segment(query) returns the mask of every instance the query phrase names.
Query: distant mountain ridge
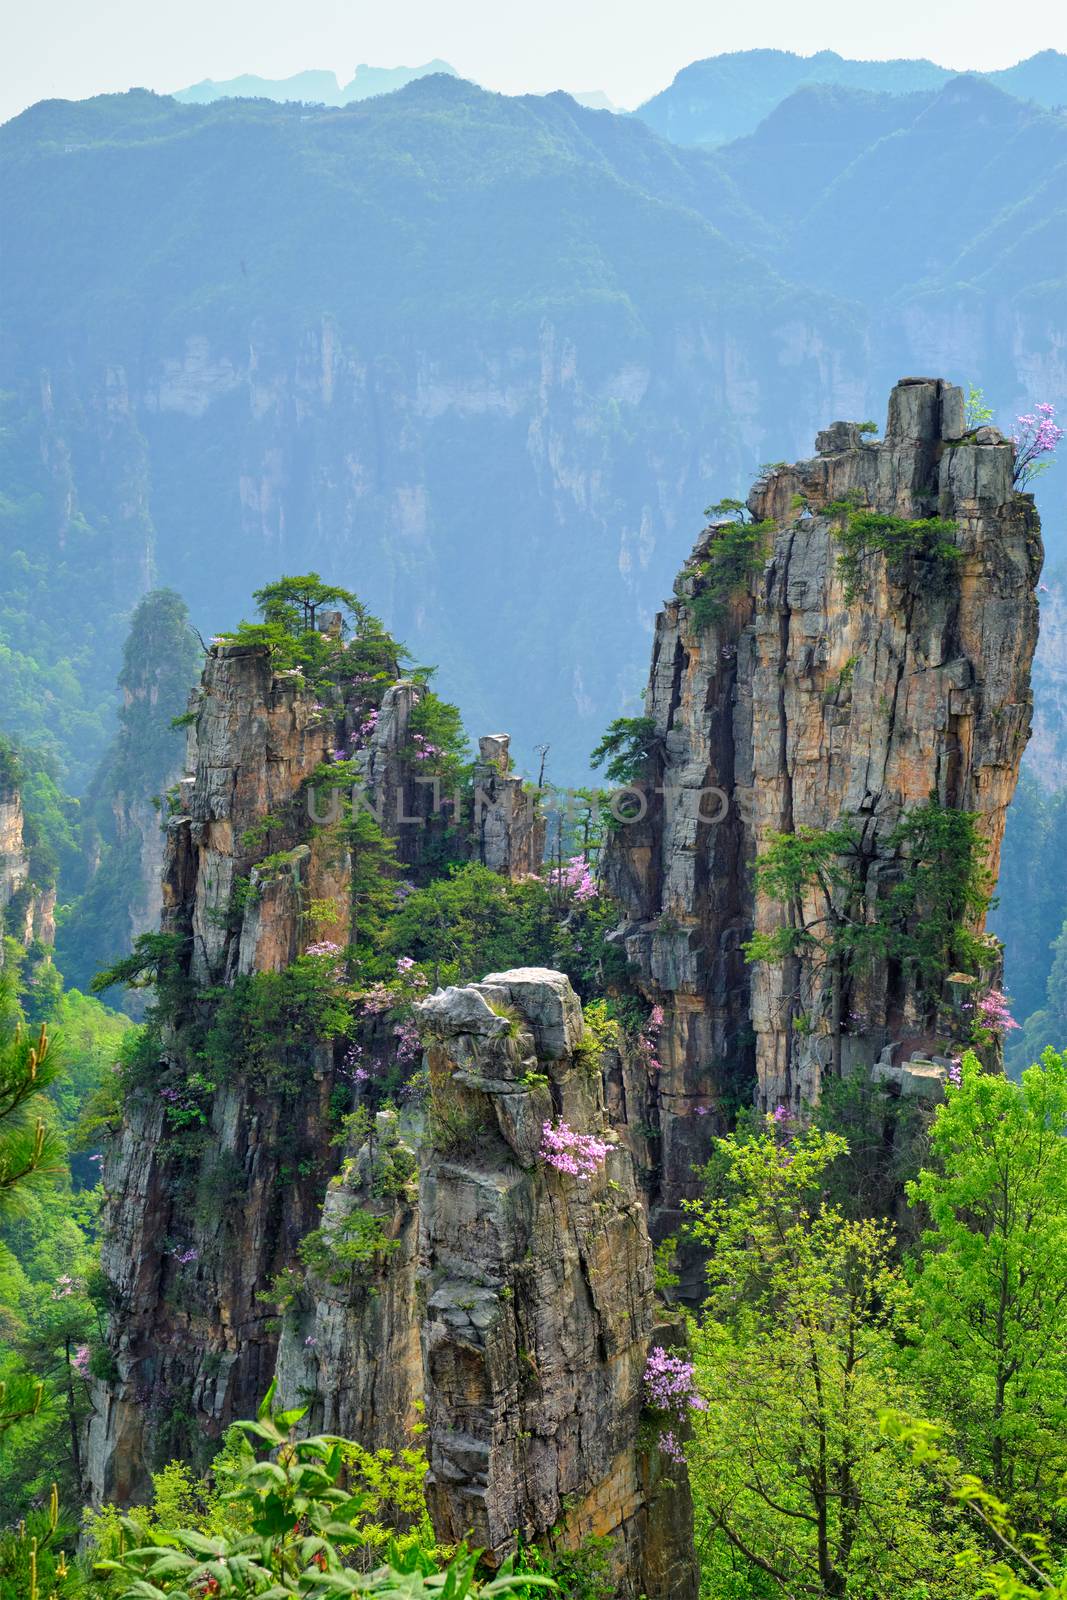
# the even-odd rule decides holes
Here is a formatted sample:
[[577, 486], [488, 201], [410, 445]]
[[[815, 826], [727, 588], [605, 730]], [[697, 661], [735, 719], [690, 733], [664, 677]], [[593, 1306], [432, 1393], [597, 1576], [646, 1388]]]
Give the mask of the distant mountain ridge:
[[[308, 115], [297, 105], [238, 99], [197, 107], [142, 91], [77, 103], [42, 102], [0, 129], [0, 205], [9, 222], [0, 259], [0, 697], [11, 732], [50, 746], [82, 787], [102, 745], [126, 613], [153, 583], [178, 589], [204, 635], [234, 622], [250, 590], [285, 570], [318, 569], [357, 589], [421, 661], [438, 662], [475, 730], [508, 727], [519, 759], [549, 742], [551, 778], [583, 781], [586, 757], [611, 715], [635, 710], [648, 626], [712, 500], [744, 490], [760, 463], [799, 454], [826, 416], [864, 420], [901, 374], [931, 372], [983, 386], [1002, 426], [1041, 399], [1066, 409], [1067, 120], [970, 75], [905, 95], [818, 85], [795, 92], [751, 135], [720, 151], [672, 145], [638, 119], [582, 109], [569, 95], [507, 97], [439, 73], [386, 95]], [[1062, 466], [1039, 484], [1048, 542], [1062, 560], [1067, 474]]]
[[[924, 59], [873, 61], [848, 59], [828, 49], [807, 57], [784, 51], [765, 49], [723, 54], [692, 63], [678, 72], [671, 85], [644, 103], [633, 113], [664, 137], [683, 145], [717, 145], [748, 135], [789, 96], [804, 87], [824, 85], [896, 95], [935, 90], [961, 73]], [[1067, 56], [1050, 48], [1007, 68], [976, 75], [1013, 96], [1049, 108], [1067, 104]]]
[[283, 102], [295, 102], [340, 106], [392, 92], [417, 79], [434, 74], [457, 76], [456, 69], [443, 60], [435, 59], [418, 67], [400, 66], [389, 68], [361, 64], [350, 81], [342, 87], [335, 73], [321, 70], [308, 70], [280, 79], [268, 79], [251, 73], [220, 81], [206, 79], [173, 93], [172, 98], [187, 104], [209, 104], [224, 98], [260, 98]]

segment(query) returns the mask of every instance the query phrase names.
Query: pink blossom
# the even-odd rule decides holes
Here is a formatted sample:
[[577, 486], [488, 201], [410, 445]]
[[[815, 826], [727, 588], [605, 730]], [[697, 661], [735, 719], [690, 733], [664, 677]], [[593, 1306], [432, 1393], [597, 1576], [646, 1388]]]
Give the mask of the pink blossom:
[[1007, 999], [1000, 990], [991, 990], [979, 1000], [977, 1009], [983, 1024], [995, 1032], [1001, 1033], [1020, 1028], [1019, 1024], [1010, 1013]]
[[578, 855], [569, 859], [566, 863], [550, 871], [548, 881], [554, 887], [558, 887], [573, 895], [575, 902], [584, 902], [597, 897], [599, 892], [591, 873], [589, 865], [584, 855]]
[[593, 1135], [577, 1133], [561, 1118], [556, 1124], [544, 1121], [542, 1142], [539, 1153], [541, 1159], [561, 1173], [579, 1178], [584, 1181], [595, 1175], [605, 1162], [609, 1147], [606, 1143]]
[[51, 1299], [56, 1300], [70, 1296], [74, 1290], [74, 1280], [68, 1275], [64, 1274], [58, 1278], [51, 1294]]
[[324, 940], [312, 944], [307, 947], [306, 954], [310, 956], [335, 956], [339, 954], [341, 947], [335, 942]]
[[421, 1040], [418, 1031], [413, 1023], [409, 1021], [399, 1022], [392, 1030], [397, 1041], [397, 1060], [402, 1063], [409, 1063], [421, 1054]]
[[706, 1403], [695, 1388], [693, 1363], [668, 1353], [662, 1346], [653, 1347], [647, 1359], [644, 1380], [648, 1403], [658, 1410], [672, 1412], [681, 1419], [689, 1409], [706, 1410]]
[[71, 1364], [83, 1379], [88, 1375], [90, 1352], [88, 1345], [83, 1344], [78, 1346], [72, 1358]]
[[374, 1015], [379, 1014], [391, 1008], [396, 1002], [396, 995], [380, 983], [373, 986], [361, 996], [361, 1005], [364, 1015]]
[[1050, 465], [1051, 461], [1039, 459], [1053, 453], [1064, 436], [1064, 431], [1055, 421], [1055, 406], [1045, 402], [1036, 405], [1033, 413], [1022, 415], [1016, 418], [1017, 430], [1011, 437], [1015, 450], [1015, 462], [1013, 480], [1016, 487], [1023, 488]]
[[660, 1005], [656, 1005], [652, 1009], [647, 1023], [637, 1038], [636, 1047], [638, 1055], [649, 1072], [657, 1072], [663, 1070], [662, 1062], [658, 1058], [658, 1035], [665, 1021], [664, 1008]]

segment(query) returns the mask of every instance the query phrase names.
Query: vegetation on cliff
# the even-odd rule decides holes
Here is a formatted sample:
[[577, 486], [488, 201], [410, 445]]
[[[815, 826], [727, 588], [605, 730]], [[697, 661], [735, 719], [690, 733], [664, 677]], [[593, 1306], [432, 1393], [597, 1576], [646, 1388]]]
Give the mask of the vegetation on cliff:
[[[1065, 1539], [1058, 1493], [1066, 1462], [1058, 1420], [1067, 1394], [1067, 1332], [1063, 1261], [1067, 1203], [1067, 1059], [1049, 1051], [1017, 1087], [968, 1056], [935, 1117], [921, 1168], [908, 1196], [927, 1226], [902, 1260], [893, 1228], [882, 1220], [850, 1218], [825, 1197], [828, 1178], [846, 1151], [839, 1135], [801, 1127], [780, 1107], [762, 1125], [718, 1141], [708, 1197], [690, 1207], [692, 1232], [711, 1252], [708, 1298], [693, 1321], [692, 1389], [670, 1441], [690, 1463], [711, 1596], [893, 1594], [919, 1597], [1060, 1592], [1055, 1586], [1011, 1589], [1034, 1581], [1022, 1551], [1039, 1551], [1046, 1572], [1059, 1572]], [[940, 1438], [942, 1455], [917, 1453], [906, 1417], [926, 1420], [925, 1438]], [[998, 1504], [1015, 1543], [1007, 1543], [986, 1513]], [[1004, 1563], [996, 1583], [981, 1575]]]

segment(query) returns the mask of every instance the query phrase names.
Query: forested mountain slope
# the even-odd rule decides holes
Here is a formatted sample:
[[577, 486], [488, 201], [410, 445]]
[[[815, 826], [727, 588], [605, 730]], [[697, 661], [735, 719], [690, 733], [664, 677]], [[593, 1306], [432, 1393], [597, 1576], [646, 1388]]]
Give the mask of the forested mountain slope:
[[[661, 134], [685, 145], [720, 144], [750, 133], [775, 107], [796, 91], [813, 85], [833, 85], [848, 89], [900, 95], [936, 89], [958, 73], [925, 59], [852, 60], [826, 49], [807, 57], [770, 48], [729, 53], [694, 62], [680, 70], [671, 84], [640, 106], [636, 114]], [[1044, 50], [1008, 68], [981, 75], [1010, 94], [1050, 108], [1067, 103], [1067, 57], [1054, 50]]]
[[12, 733], [54, 746], [74, 787], [84, 787], [105, 741], [124, 615], [153, 583], [176, 588], [199, 625], [237, 615], [242, 595], [283, 566], [345, 572], [419, 659], [441, 663], [473, 723], [512, 725], [519, 754], [549, 742], [551, 776], [574, 780], [608, 716], [635, 700], [650, 621], [708, 500], [740, 488], [762, 461], [797, 454], [826, 416], [866, 417], [901, 372], [939, 370], [983, 385], [1003, 424], [1033, 399], [1063, 400], [1067, 381], [1058, 338], [1065, 124], [971, 79], [888, 100], [838, 91], [809, 91], [780, 109], [754, 137], [719, 153], [678, 149], [633, 120], [583, 109], [567, 96], [505, 98], [440, 75], [360, 105], [316, 111], [252, 100], [191, 107], [142, 92], [76, 104], [44, 102], [0, 129], [0, 192], [9, 226], [0, 260], [0, 352], [6, 377], [0, 546], [5, 611], [0, 680]]

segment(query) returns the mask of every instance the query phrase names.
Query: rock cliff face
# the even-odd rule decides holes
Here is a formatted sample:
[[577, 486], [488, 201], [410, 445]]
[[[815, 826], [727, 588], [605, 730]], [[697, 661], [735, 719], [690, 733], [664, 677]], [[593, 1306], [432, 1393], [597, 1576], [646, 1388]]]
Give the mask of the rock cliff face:
[[[352, 1095], [351, 1085], [327, 1040], [284, 1045], [269, 1081], [256, 1069], [223, 1060], [211, 1082], [200, 1068], [204, 1039], [221, 996], [252, 976], [282, 972], [316, 940], [314, 917], [329, 908], [329, 940], [347, 943], [353, 902], [352, 860], [326, 799], [311, 818], [306, 787], [311, 776], [367, 717], [359, 701], [324, 706], [296, 672], [273, 673], [266, 648], [219, 646], [209, 654], [189, 739], [188, 776], [179, 783], [177, 813], [168, 823], [162, 890], [162, 928], [179, 950], [169, 980], [175, 993], [157, 1064], [131, 1097], [103, 1174], [108, 1200], [103, 1261], [117, 1305], [112, 1327], [117, 1379], [102, 1388], [90, 1433], [90, 1472], [97, 1493], [126, 1501], [144, 1490], [148, 1472], [168, 1450], [195, 1455], [206, 1441], [257, 1404], [273, 1374], [279, 1337], [269, 1286], [295, 1260], [298, 1242], [319, 1225], [322, 1187], [339, 1158], [331, 1144], [339, 1102]], [[409, 736], [410, 713], [425, 690], [400, 679], [386, 690], [373, 727], [354, 759], [368, 807], [395, 838], [400, 861], [411, 865], [456, 818], [433, 784], [420, 783]], [[384, 1300], [363, 1333], [337, 1308], [339, 1349], [330, 1370], [331, 1418], [339, 1417], [368, 1443], [391, 1439], [411, 1416], [402, 1379], [387, 1403], [369, 1355], [409, 1343], [410, 1311], [394, 1315]], [[520, 869], [531, 865], [540, 826], [519, 782], [496, 769], [484, 814], [497, 865], [506, 870], [513, 836]], [[369, 1397], [346, 1401], [345, 1368], [362, 1373]], [[329, 1193], [328, 1215], [350, 1194], [346, 1182]], [[407, 1298], [395, 1257], [389, 1264], [401, 1303]]]
[[[647, 704], [652, 735], [636, 816], [612, 834], [606, 877], [629, 914], [619, 936], [654, 1010], [640, 1047], [595, 1045], [566, 977], [523, 967], [427, 996], [424, 979], [414, 1008], [428, 1076], [426, 1104], [374, 1115], [363, 1068], [323, 1029], [277, 1041], [268, 1077], [235, 1031], [231, 1064], [216, 1037], [227, 994], [348, 943], [359, 907], [359, 843], [327, 806], [308, 815], [308, 782], [339, 745], [351, 749], [367, 802], [413, 877], [447, 839], [495, 870], [520, 876], [540, 863], [544, 826], [510, 765], [505, 734], [481, 740], [471, 818], [418, 769], [420, 683], [393, 680], [371, 719], [357, 692], [316, 694], [257, 647], [216, 647], [209, 655], [164, 866], [162, 927], [170, 954], [158, 985], [170, 1008], [158, 1058], [133, 1094], [104, 1176], [109, 1195], [104, 1264], [113, 1287], [115, 1380], [98, 1393], [89, 1458], [97, 1492], [129, 1500], [164, 1453], [188, 1454], [256, 1405], [276, 1371], [284, 1404], [309, 1404], [308, 1425], [352, 1434], [371, 1447], [399, 1447], [424, 1400], [431, 1514], [442, 1539], [472, 1535], [499, 1562], [519, 1538], [570, 1545], [593, 1533], [612, 1537], [620, 1594], [657, 1600], [694, 1595], [689, 1500], [640, 1433], [642, 1371], [656, 1331], [649, 1238], [675, 1220], [711, 1138], [742, 1101], [799, 1108], [817, 1097], [825, 1073], [859, 1068], [891, 1092], [935, 1099], [949, 980], [932, 996], [888, 947], [844, 974], [820, 953], [811, 885], [780, 905], [753, 869], [777, 837], [848, 828], [849, 884], [821, 908], [868, 926], [911, 867], [898, 825], [935, 801], [940, 814], [972, 814], [992, 873], [1028, 727], [1041, 541], [1031, 499], [1012, 490], [1012, 450], [994, 430], [965, 431], [960, 392], [937, 380], [907, 379], [893, 391], [884, 441], [842, 422], [820, 434], [814, 459], [768, 469], [749, 497], [752, 530], [718, 523], [703, 534], [658, 622]], [[546, 1125], [560, 1119], [597, 1152], [585, 1180], [541, 1157]], [[749, 965], [742, 944], [786, 926], [801, 935], [787, 956]], [[376, 1066], [394, 1046], [368, 1006], [362, 1048]], [[859, 511], [880, 538], [885, 548], [855, 543]], [[331, 906], [328, 942], [312, 931]]]
[[[776, 834], [849, 825], [855, 832], [867, 912], [902, 871], [901, 850], [891, 837], [902, 818], [930, 800], [974, 815], [995, 878], [1004, 821], [1031, 723], [1030, 665], [1037, 633], [1035, 593], [1042, 552], [1033, 499], [1012, 489], [1012, 447], [993, 429], [965, 430], [961, 392], [938, 380], [904, 379], [892, 392], [884, 441], [870, 443], [856, 425], [839, 423], [819, 435], [815, 459], [768, 469], [748, 497], [749, 514], [765, 526], [765, 563], [729, 592], [713, 623], [696, 603], [729, 526], [712, 526], [701, 537], [658, 621], [645, 708], [656, 729], [646, 812], [617, 833], [608, 851], [607, 879], [628, 910], [625, 945], [645, 990], [667, 1013], [659, 1039], [661, 1166], [657, 1199], [667, 1219], [691, 1187], [691, 1170], [739, 1096], [748, 1099], [754, 1080], [761, 1108], [813, 1100], [839, 1045], [841, 1070], [927, 1055], [935, 1045], [928, 1010], [897, 963], [879, 960], [838, 999], [837, 1026], [827, 978], [813, 950], [790, 962], [746, 963], [741, 947], [751, 934], [781, 927], [784, 908], [756, 885], [752, 865]], [[851, 585], [840, 561], [842, 529], [854, 507], [901, 519], [948, 518], [958, 557], [940, 563], [865, 554]]]
[[[607, 1128], [599, 1053], [586, 1045], [581, 1007], [564, 975], [541, 969], [516, 969], [429, 997], [419, 1008], [431, 1083], [430, 1142], [420, 1182], [422, 1341], [430, 1462], [428, 1496], [436, 1527], [450, 1541], [469, 1532], [499, 1560], [519, 1537], [569, 1545], [588, 1535], [612, 1535], [624, 1593], [677, 1598], [695, 1593], [685, 1484], [657, 1482], [658, 1457], [637, 1447], [642, 1377], [654, 1327], [651, 1250], [632, 1159]], [[600, 1138], [607, 1148], [602, 1164], [588, 1181], [556, 1170], [539, 1158], [543, 1124], [557, 1116], [575, 1133]]]
[[56, 893], [54, 886], [41, 887], [31, 882], [31, 863], [25, 840], [25, 820], [21, 793], [16, 782], [0, 783], [0, 925], [5, 933], [27, 946], [36, 940], [48, 946], [54, 944]]

